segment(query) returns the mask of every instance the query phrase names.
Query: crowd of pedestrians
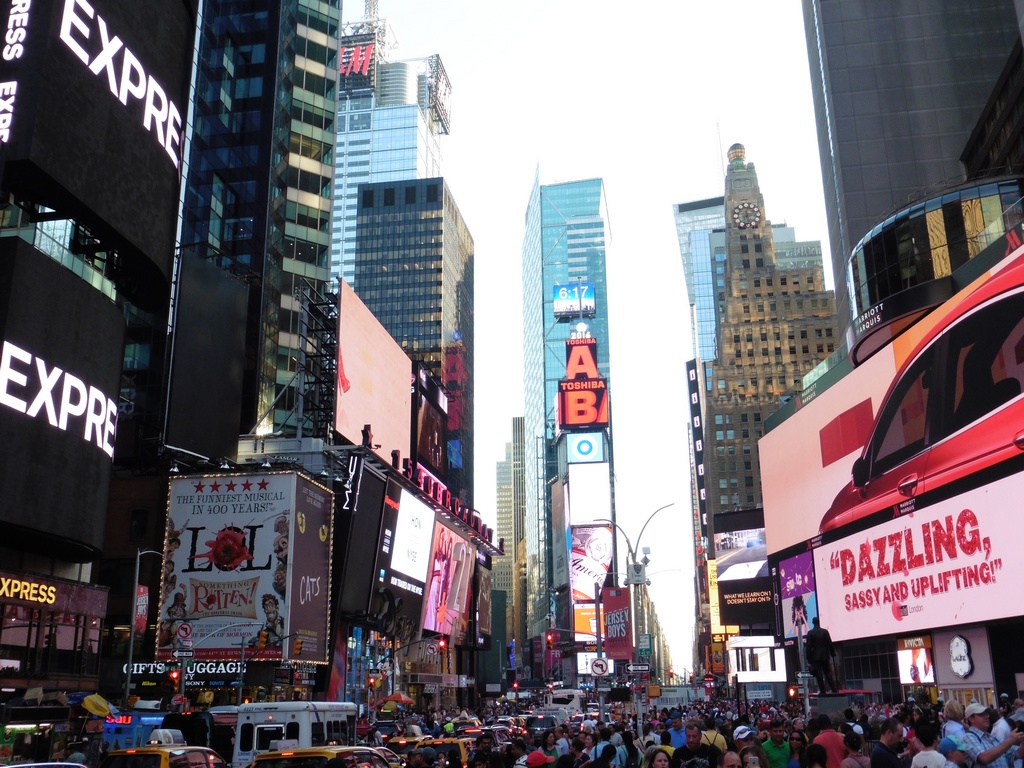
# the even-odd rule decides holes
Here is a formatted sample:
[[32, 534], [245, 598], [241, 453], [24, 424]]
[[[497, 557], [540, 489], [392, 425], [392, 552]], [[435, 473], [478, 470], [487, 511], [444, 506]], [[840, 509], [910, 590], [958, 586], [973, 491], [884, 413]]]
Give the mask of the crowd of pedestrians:
[[[659, 768], [1021, 768], [1024, 755], [1024, 700], [1002, 697], [1002, 707], [992, 708], [973, 702], [966, 707], [957, 702], [918, 704], [912, 697], [904, 703], [818, 713], [806, 718], [799, 702], [763, 702], [740, 708], [734, 701], [698, 701], [684, 709], [661, 709], [640, 724], [630, 712], [601, 719], [593, 714], [571, 720], [529, 739], [520, 735], [504, 745], [496, 745], [491, 733], [481, 733], [464, 767], [456, 754], [439, 755], [431, 748], [410, 756], [410, 768]], [[442, 718], [435, 713], [426, 717], [425, 728], [443, 733]], [[485, 720], [493, 720], [499, 711], [486, 709], [478, 714]]]

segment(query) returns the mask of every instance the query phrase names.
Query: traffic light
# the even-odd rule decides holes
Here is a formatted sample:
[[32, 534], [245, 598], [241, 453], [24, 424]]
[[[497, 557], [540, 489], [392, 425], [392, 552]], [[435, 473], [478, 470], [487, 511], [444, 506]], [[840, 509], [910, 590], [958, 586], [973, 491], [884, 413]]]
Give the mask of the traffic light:
[[181, 670], [176, 668], [169, 671], [169, 677], [172, 686], [175, 693], [177, 693], [179, 689], [179, 685], [181, 677]]
[[372, 689], [376, 687], [376, 678], [373, 674], [368, 677], [368, 687]]
[[296, 638], [293, 640], [292, 655], [293, 657], [297, 657], [301, 655], [303, 646], [303, 638]]
[[268, 633], [265, 629], [258, 632], [258, 638], [257, 647], [259, 650], [263, 650], [266, 648], [268, 639]]
[[790, 685], [787, 690], [787, 697], [791, 700], [795, 700], [799, 698], [799, 691], [798, 687], [794, 685]]
[[554, 650], [554, 636], [552, 632], [548, 632], [546, 635], [547, 650]]
[[447, 643], [446, 639], [442, 637], [439, 639], [438, 644], [439, 651], [442, 653], [446, 651]]
[[513, 682], [513, 689], [517, 691], [519, 688], [519, 684], [517, 680]]

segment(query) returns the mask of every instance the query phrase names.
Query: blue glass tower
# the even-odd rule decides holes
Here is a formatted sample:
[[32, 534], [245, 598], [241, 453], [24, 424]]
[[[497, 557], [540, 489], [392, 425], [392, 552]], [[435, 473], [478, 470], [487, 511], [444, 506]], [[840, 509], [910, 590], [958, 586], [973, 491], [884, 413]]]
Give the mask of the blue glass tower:
[[565, 342], [576, 327], [576, 322], [555, 317], [554, 296], [556, 286], [593, 285], [595, 305], [593, 316], [581, 320], [598, 343], [598, 366], [601, 377], [609, 377], [608, 299], [606, 270], [607, 212], [603, 181], [599, 178], [542, 186], [536, 178], [527, 207], [522, 257], [524, 345], [525, 444], [527, 613], [526, 628], [531, 635], [543, 634], [553, 613], [551, 492], [547, 481], [559, 474], [557, 443], [557, 398], [560, 381], [566, 374]]

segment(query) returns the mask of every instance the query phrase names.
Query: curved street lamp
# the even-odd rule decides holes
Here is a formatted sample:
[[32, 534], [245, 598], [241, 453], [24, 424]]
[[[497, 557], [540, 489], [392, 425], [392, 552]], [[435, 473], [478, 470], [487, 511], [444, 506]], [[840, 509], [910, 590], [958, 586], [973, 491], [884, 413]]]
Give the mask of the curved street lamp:
[[[134, 569], [134, 579], [132, 591], [130, 597], [129, 626], [129, 637], [126, 672], [124, 685], [122, 706], [127, 710], [129, 703], [133, 665], [134, 646], [136, 633], [135, 627], [138, 602], [138, 596], [140, 572], [140, 559], [143, 554], [154, 554], [160, 556], [163, 560], [163, 553], [155, 550], [137, 550]], [[148, 622], [148, 608], [147, 610], [147, 624]]]

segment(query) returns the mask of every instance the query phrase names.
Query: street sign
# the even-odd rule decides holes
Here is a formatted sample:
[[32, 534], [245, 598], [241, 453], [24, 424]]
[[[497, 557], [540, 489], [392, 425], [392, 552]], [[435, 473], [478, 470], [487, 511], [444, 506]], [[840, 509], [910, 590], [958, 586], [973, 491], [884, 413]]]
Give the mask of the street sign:
[[180, 649], [176, 649], [171, 654], [175, 659], [188, 658], [193, 658], [195, 653], [194, 650], [188, 649], [189, 650]]
[[799, 679], [803, 679], [807, 680], [814, 679], [814, 675], [810, 673], [802, 672], [797, 672], [795, 676]]
[[637, 645], [638, 649], [638, 656], [652, 656], [652, 634], [643, 633], [638, 635], [638, 641]]
[[633, 673], [650, 672], [650, 664], [630, 664], [626, 666], [626, 671], [629, 673]]
[[609, 672], [609, 664], [608, 660], [602, 657], [591, 659], [590, 668], [591, 674], [597, 677], [601, 677], [606, 676]]

